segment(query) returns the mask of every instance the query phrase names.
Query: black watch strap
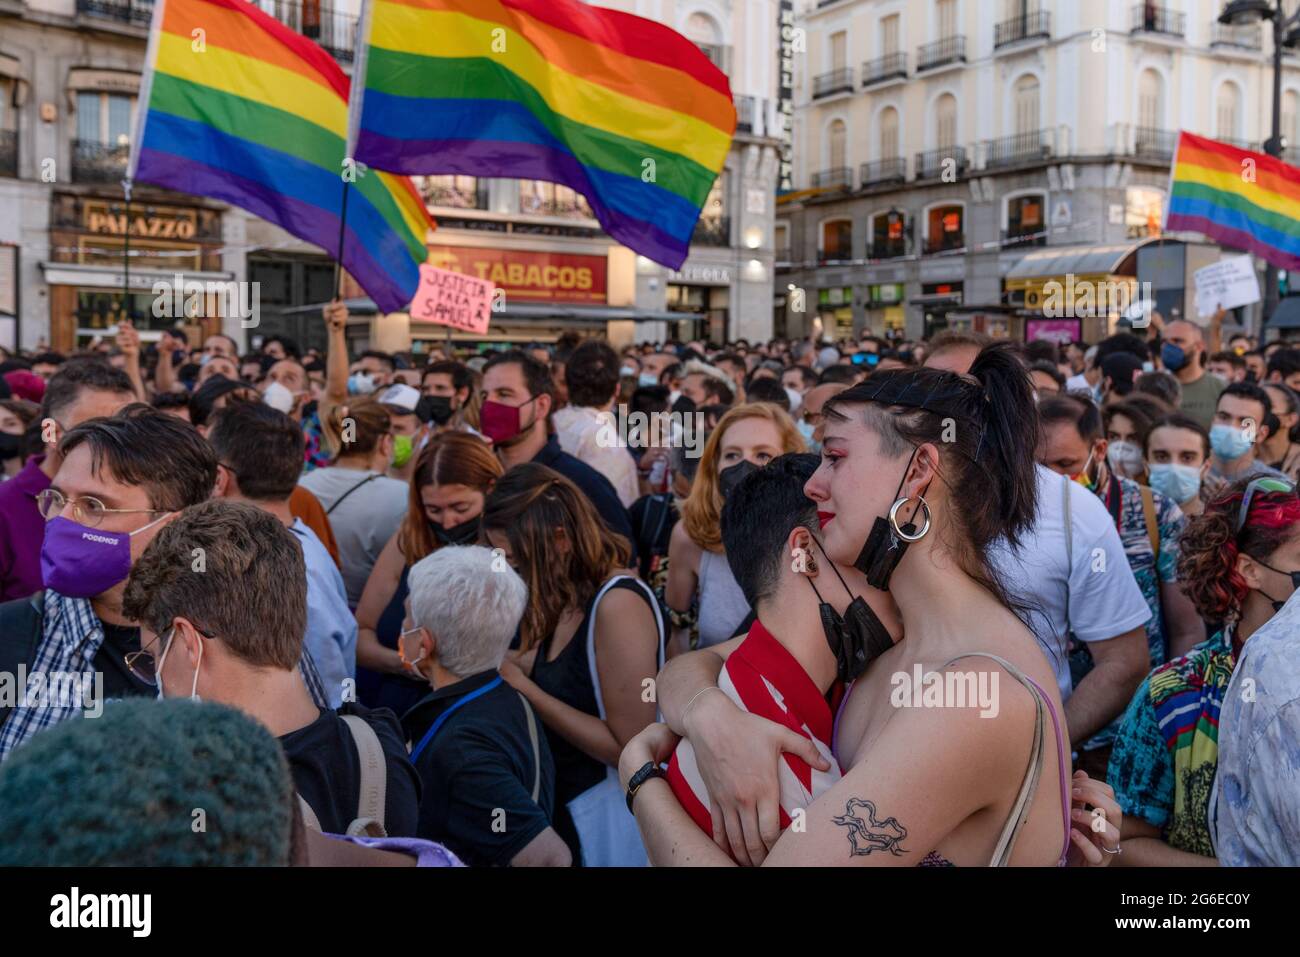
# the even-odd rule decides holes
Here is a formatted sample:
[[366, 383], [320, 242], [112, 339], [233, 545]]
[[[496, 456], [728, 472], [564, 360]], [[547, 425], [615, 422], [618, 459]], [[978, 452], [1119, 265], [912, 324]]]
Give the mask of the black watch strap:
[[626, 796], [629, 813], [633, 813], [633, 800], [640, 787], [648, 780], [655, 777], [666, 778], [666, 772], [655, 762], [649, 761], [632, 776], [629, 781]]

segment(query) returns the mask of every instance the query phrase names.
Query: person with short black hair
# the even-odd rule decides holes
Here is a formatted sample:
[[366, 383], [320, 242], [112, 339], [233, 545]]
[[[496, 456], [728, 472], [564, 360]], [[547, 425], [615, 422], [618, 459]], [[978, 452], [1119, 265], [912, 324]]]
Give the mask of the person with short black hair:
[[1171, 322], [1166, 326], [1160, 356], [1161, 363], [1179, 382], [1181, 387], [1180, 410], [1200, 422], [1209, 429], [1214, 419], [1219, 396], [1224, 387], [1216, 378], [1208, 374], [1205, 368], [1206, 351], [1204, 330], [1198, 325], [1185, 319]]
[[776, 405], [787, 413], [791, 412], [790, 398], [785, 388], [774, 378], [761, 378], [753, 381], [747, 394], [747, 402], [768, 402]]
[[1065, 377], [1053, 362], [1040, 360], [1031, 362], [1027, 370], [1030, 376], [1031, 383], [1040, 399], [1061, 394], [1065, 389]]
[[848, 364], [836, 364], [825, 367], [818, 378], [818, 385], [833, 384], [843, 384], [847, 386], [856, 385], [868, 376], [867, 367]]
[[[216, 476], [216, 459], [210, 447], [187, 422], [142, 404], [131, 404], [113, 416], [88, 419], [65, 433], [58, 446], [59, 468], [48, 487], [37, 496], [39, 513], [48, 518], [40, 551], [43, 592], [0, 604], [0, 673], [62, 673], [95, 677], [94, 701], [88, 686], [80, 701], [19, 701], [0, 703], [0, 760], [41, 730], [102, 704], [105, 699], [151, 692], [125, 665], [125, 656], [141, 648], [138, 624], [123, 608], [123, 593], [131, 566], [166, 521], [179, 510], [209, 498]], [[196, 557], [187, 552], [187, 568]]]
[[608, 479], [595, 469], [563, 450], [550, 422], [555, 405], [555, 383], [547, 366], [523, 352], [513, 351], [493, 356], [483, 368], [480, 416], [481, 432], [493, 443], [495, 451], [507, 470], [525, 462], [535, 462], [553, 469], [576, 484], [593, 504], [610, 531], [635, 543], [630, 521], [618, 493]]
[[48, 381], [59, 371], [68, 359], [59, 352], [47, 351], [34, 355], [31, 360], [31, 371]]
[[1226, 385], [1235, 382], [1245, 381], [1246, 373], [1246, 364], [1244, 356], [1229, 350], [1223, 350], [1210, 356], [1208, 368], [1210, 374], [1215, 376]]
[[1294, 390], [1300, 390], [1300, 349], [1287, 347], [1277, 351], [1268, 359], [1267, 368], [1267, 382], [1280, 382]]
[[89, 419], [112, 414], [135, 400], [134, 388], [128, 375], [99, 359], [77, 358], [68, 362], [49, 380], [41, 403], [39, 434], [44, 447], [43, 453], [33, 456], [10, 480], [0, 484], [0, 602], [27, 596], [41, 589], [40, 552], [46, 524], [36, 504], [37, 496], [48, 488], [62, 461], [58, 449], [60, 440], [68, 431]]
[[273, 335], [263, 340], [260, 351], [262, 355], [270, 357], [277, 362], [287, 359], [300, 360], [302, 353], [296, 341], [291, 338], [281, 335]]
[[[420, 789], [395, 716], [385, 709], [369, 711], [347, 703], [338, 712], [319, 707], [299, 673], [307, 615], [307, 584], [303, 553], [298, 540], [277, 516], [250, 504], [217, 499], [185, 508], [156, 536], [133, 567], [123, 598], [123, 612], [141, 624], [141, 653], [132, 659], [132, 670], [167, 698], [193, 697], [234, 706], [254, 718], [279, 739], [287, 757], [305, 822], [316, 830], [338, 834], [359, 832], [362, 822], [376, 821], [387, 835], [414, 837]], [[201, 567], [192, 560], [196, 547], [205, 557]]]
[[624, 507], [630, 507], [640, 495], [635, 461], [620, 441], [618, 422], [612, 411], [620, 386], [620, 364], [618, 356], [610, 346], [601, 340], [590, 339], [578, 346], [568, 358], [565, 374], [570, 403], [552, 414], [552, 422], [562, 450], [590, 466], [609, 480]]
[[262, 403], [235, 403], [217, 413], [207, 437], [217, 457], [218, 471], [213, 497], [246, 502], [277, 518], [298, 539], [304, 555], [308, 599], [304, 644], [316, 668], [329, 706], [338, 708], [355, 682], [358, 626], [348, 606], [347, 593], [340, 571], [319, 537], [291, 510], [290, 499], [297, 487], [304, 440], [301, 430], [288, 416]]
[[1177, 379], [1171, 374], [1162, 370], [1143, 372], [1134, 380], [1134, 392], [1150, 394], [1168, 405], [1173, 411], [1179, 407], [1181, 400], [1181, 387]]
[[1189, 518], [1202, 513], [1204, 504], [1201, 494], [1202, 478], [1207, 468], [1211, 452], [1209, 434], [1198, 422], [1180, 413], [1172, 413], [1154, 421], [1146, 437], [1145, 452], [1151, 488], [1174, 501]]
[[477, 425], [478, 396], [474, 392], [474, 374], [470, 368], [461, 362], [450, 360], [441, 360], [425, 366], [420, 375], [420, 385], [421, 397], [416, 409], [417, 417], [436, 431], [458, 428], [461, 424]]
[[361, 384], [368, 383], [368, 390], [363, 387], [357, 391], [364, 393], [389, 385], [396, 369], [395, 359], [392, 354], [374, 349], [369, 349], [362, 352], [350, 370], [352, 376], [357, 377], [356, 381]]
[[1278, 421], [1272, 413], [1271, 399], [1258, 384], [1242, 382], [1228, 385], [1219, 394], [1212, 425], [1209, 431], [1212, 453], [1208, 470], [1203, 480], [1207, 498], [1220, 494], [1226, 485], [1239, 480], [1264, 475], [1281, 478], [1284, 474], [1262, 462], [1263, 443], [1278, 429]]
[[1245, 353], [1244, 357], [1246, 364], [1246, 381], [1258, 383], [1265, 381], [1267, 373], [1267, 359], [1262, 349], [1254, 349]]
[[1136, 378], [1143, 370], [1143, 361], [1128, 351], [1116, 351], [1105, 356], [1101, 361], [1103, 404], [1116, 398], [1125, 398], [1132, 392]]

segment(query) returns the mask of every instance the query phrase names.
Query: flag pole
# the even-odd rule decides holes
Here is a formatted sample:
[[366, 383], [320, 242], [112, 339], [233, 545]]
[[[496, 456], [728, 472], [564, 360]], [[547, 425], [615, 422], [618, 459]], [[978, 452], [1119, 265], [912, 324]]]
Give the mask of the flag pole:
[[129, 286], [130, 256], [131, 207], [132, 181], [129, 177], [122, 181], [125, 199], [125, 222], [123, 256], [123, 294], [122, 313], [127, 322], [131, 320], [129, 301], [130, 291]]
[[157, 0], [153, 7], [149, 29], [144, 67], [137, 97], [131, 139], [128, 145], [128, 160], [125, 176], [122, 181], [125, 203], [125, 224], [123, 254], [123, 315], [130, 320], [129, 301], [130, 243], [132, 188], [139, 161], [139, 153], [144, 133], [151, 96], [151, 91], [166, 0]]
[[346, 218], [350, 183], [347, 172], [344, 173], [341, 207], [340, 223], [335, 273], [334, 292], [334, 299], [338, 300], [340, 296], [342, 264], [344, 253]]

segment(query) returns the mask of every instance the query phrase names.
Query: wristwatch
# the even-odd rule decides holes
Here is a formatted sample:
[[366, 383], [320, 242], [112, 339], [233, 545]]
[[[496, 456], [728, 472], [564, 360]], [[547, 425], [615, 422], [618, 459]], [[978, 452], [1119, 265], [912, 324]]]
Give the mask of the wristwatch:
[[633, 800], [640, 787], [647, 781], [654, 777], [666, 778], [666, 772], [653, 761], [649, 761], [632, 776], [629, 781], [626, 796], [629, 813], [633, 813]]

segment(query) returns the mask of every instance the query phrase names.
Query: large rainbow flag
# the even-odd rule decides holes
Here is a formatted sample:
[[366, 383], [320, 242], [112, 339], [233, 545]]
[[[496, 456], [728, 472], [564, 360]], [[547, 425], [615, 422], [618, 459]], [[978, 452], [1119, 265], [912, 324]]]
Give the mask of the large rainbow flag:
[[[245, 0], [156, 0], [128, 178], [238, 205], [338, 257], [350, 81], [328, 53]], [[342, 264], [384, 312], [404, 309], [419, 283], [419, 265], [427, 259], [427, 230], [433, 226], [425, 205], [407, 177], [369, 170], [349, 184]]]
[[727, 77], [689, 40], [661, 24], [618, 11], [589, 6], [577, 0], [365, 0], [356, 72], [359, 80], [354, 157], [368, 165], [397, 172], [539, 179], [564, 184], [586, 197], [605, 232], [632, 249], [672, 269], [682, 265], [701, 209], [725, 161], [737, 121]]
[[1290, 270], [1300, 268], [1300, 169], [1266, 155], [1234, 147], [1182, 131], [1173, 163], [1165, 229], [1199, 232], [1222, 245], [1248, 251], [1278, 267]]

